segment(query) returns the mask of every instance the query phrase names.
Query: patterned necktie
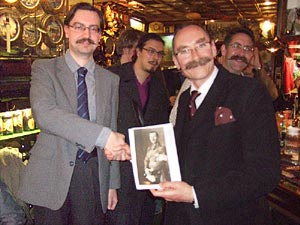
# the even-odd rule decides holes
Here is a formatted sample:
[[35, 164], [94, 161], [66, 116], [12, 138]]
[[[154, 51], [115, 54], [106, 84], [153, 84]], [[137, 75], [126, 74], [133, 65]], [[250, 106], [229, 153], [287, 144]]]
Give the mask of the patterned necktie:
[[197, 92], [199, 91], [192, 91], [189, 103], [190, 113], [190, 118], [191, 120], [194, 115], [196, 111], [197, 110], [195, 101], [196, 99], [196, 98], [201, 94]]
[[[89, 120], [88, 100], [87, 86], [86, 84], [85, 77], [88, 71], [87, 70], [85, 67], [81, 67], [76, 71], [78, 72], [77, 89], [77, 111], [79, 116], [85, 119]], [[82, 159], [85, 162], [87, 162], [90, 157], [89, 155], [91, 155], [89, 153], [81, 149], [79, 149], [77, 153], [77, 157], [78, 159]]]

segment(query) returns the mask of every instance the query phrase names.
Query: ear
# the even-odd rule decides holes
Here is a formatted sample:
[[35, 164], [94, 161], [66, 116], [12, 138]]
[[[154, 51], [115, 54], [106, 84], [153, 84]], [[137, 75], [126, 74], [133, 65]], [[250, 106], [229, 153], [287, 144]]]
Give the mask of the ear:
[[226, 52], [226, 46], [223, 44], [222, 43], [221, 50], [221, 55], [224, 56], [225, 56]]
[[70, 30], [69, 26], [65, 25], [64, 24], [64, 29], [65, 37], [68, 38], [69, 38], [69, 28]]
[[211, 42], [212, 49], [213, 57], [216, 57], [217, 55], [217, 49], [214, 41]]
[[180, 70], [181, 69], [178, 61], [175, 55], [173, 53], [172, 55], [172, 59], [177, 69]]

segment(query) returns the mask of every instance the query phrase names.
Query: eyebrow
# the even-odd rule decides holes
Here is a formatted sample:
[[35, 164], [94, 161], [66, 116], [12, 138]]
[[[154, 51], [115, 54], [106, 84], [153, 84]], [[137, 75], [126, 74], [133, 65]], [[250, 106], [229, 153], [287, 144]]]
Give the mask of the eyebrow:
[[[202, 37], [198, 39], [195, 43], [201, 43], [206, 41], [206, 38], [204, 37]], [[179, 46], [177, 49], [177, 51], [182, 49], [190, 47], [191, 46], [184, 45], [183, 46]]]

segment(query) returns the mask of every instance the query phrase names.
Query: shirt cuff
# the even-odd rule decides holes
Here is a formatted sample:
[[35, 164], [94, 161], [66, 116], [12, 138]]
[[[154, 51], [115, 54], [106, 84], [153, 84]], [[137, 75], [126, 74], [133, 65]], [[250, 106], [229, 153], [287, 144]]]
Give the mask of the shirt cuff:
[[194, 202], [193, 203], [195, 208], [199, 208], [199, 205], [195, 190], [193, 186], [192, 187], [193, 194], [194, 200]]
[[100, 147], [100, 148], [104, 149], [105, 146], [110, 135], [112, 131], [108, 128], [107, 127], [103, 127], [103, 128], [98, 137], [96, 141], [95, 145]]

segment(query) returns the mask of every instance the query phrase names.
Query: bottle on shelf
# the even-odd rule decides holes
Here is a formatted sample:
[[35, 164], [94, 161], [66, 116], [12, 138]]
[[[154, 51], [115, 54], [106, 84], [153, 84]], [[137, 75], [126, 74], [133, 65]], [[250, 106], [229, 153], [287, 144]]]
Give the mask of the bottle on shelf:
[[3, 135], [8, 135], [13, 134], [14, 129], [13, 128], [13, 113], [10, 111], [6, 111], [8, 112], [4, 112], [3, 115], [2, 119], [3, 121]]
[[21, 110], [17, 110], [13, 112], [13, 125], [14, 133], [22, 133], [23, 131], [23, 114]]
[[31, 108], [28, 108], [23, 110], [23, 121], [24, 131], [28, 131], [36, 129], [35, 128], [35, 123], [34, 119], [32, 115], [32, 111]]

